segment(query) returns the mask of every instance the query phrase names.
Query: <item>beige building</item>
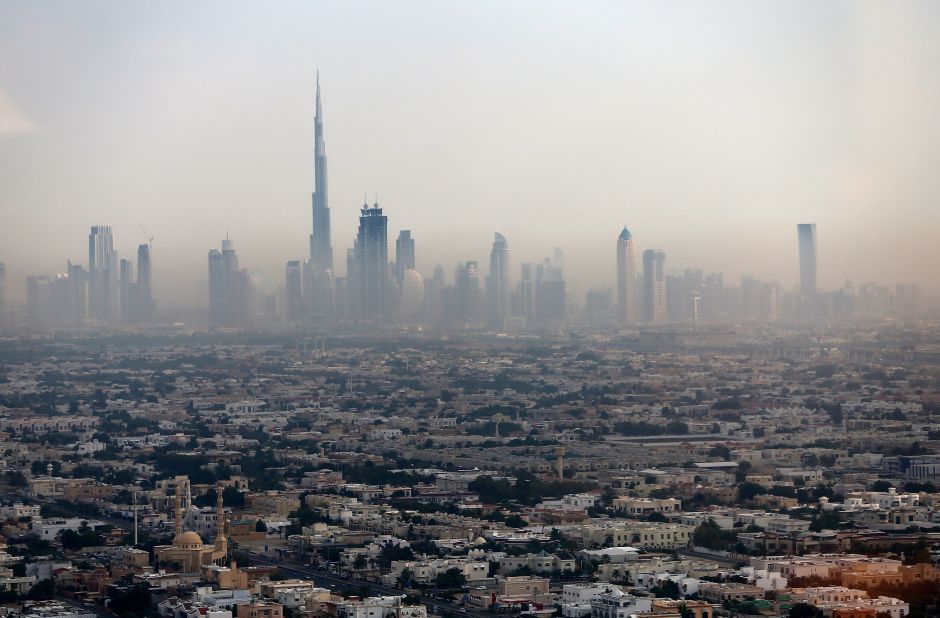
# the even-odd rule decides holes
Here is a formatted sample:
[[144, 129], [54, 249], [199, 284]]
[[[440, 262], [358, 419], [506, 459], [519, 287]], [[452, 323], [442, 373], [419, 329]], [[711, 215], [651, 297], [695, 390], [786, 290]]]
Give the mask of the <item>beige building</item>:
[[256, 602], [238, 605], [236, 615], [237, 618], [284, 618], [283, 606], [277, 603], [262, 601], [254, 601]]
[[585, 543], [597, 546], [626, 546], [642, 548], [676, 549], [688, 546], [694, 530], [693, 526], [648, 522], [623, 521], [623, 522], [599, 524], [589, 524], [581, 527], [581, 537]]
[[613, 508], [628, 515], [635, 517], [647, 516], [654, 513], [672, 514], [681, 512], [681, 501], [671, 498], [660, 499], [648, 498], [636, 498], [625, 496], [614, 499], [612, 504]]
[[549, 579], [540, 577], [530, 576], [518, 576], [514, 577], [498, 578], [498, 597], [524, 598], [534, 600], [538, 597], [543, 595], [547, 595], [549, 591]]

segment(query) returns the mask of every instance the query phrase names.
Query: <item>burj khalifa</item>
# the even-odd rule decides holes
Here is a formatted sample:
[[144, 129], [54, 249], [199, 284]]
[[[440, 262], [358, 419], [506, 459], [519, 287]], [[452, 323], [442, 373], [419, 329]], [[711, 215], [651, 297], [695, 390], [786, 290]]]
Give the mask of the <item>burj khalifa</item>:
[[328, 320], [333, 314], [334, 285], [333, 268], [333, 251], [331, 243], [331, 223], [328, 202], [327, 161], [325, 148], [319, 74], [317, 72], [316, 89], [314, 171], [314, 191], [312, 195], [312, 233], [310, 237], [310, 258], [306, 265], [304, 281], [304, 294], [308, 319], [313, 322]]

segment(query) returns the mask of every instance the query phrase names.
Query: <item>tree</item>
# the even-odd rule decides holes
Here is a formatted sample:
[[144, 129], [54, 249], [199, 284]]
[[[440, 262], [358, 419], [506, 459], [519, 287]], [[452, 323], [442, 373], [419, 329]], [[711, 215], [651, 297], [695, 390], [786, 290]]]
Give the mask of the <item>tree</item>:
[[720, 528], [713, 518], [709, 518], [696, 528], [693, 533], [693, 541], [694, 545], [715, 550], [725, 551], [736, 542], [737, 538], [736, 532], [728, 530], [724, 530]]
[[529, 524], [523, 518], [517, 514], [513, 514], [506, 518], [505, 523], [508, 527], [515, 528], [523, 528]]
[[798, 602], [792, 606], [788, 614], [789, 618], [815, 618], [824, 615], [816, 607], [810, 604], [802, 602]]
[[761, 485], [751, 482], [743, 482], [739, 484], [738, 489], [739, 499], [743, 502], [748, 502], [758, 495], [767, 493], [767, 490]]
[[262, 520], [261, 521], [260, 519], [256, 521], [255, 527], [255, 531], [258, 532], [267, 532], [267, 527], [266, 523]]
[[404, 568], [400, 573], [397, 579], [399, 585], [404, 588], [410, 587], [411, 583], [414, 578], [414, 573], [408, 568]]
[[402, 561], [413, 560], [415, 557], [413, 550], [408, 547], [403, 547], [387, 541], [381, 548], [378, 561], [383, 569], [388, 569], [393, 561]]
[[674, 599], [680, 599], [682, 596], [679, 586], [675, 581], [670, 579], [664, 581], [661, 585], [652, 587], [649, 589], [656, 597]]
[[151, 601], [151, 593], [149, 587], [145, 584], [137, 584], [126, 590], [119, 592], [112, 597], [110, 607], [115, 614], [121, 616], [138, 615], [142, 614], [150, 607]]
[[834, 530], [840, 528], [842, 521], [838, 513], [834, 511], [822, 511], [812, 519], [809, 528], [811, 531], [818, 532], [825, 529]]
[[446, 572], [438, 574], [435, 581], [435, 585], [439, 588], [447, 590], [461, 588], [466, 585], [466, 578], [459, 568], [450, 568]]
[[15, 470], [11, 470], [6, 473], [5, 478], [7, 484], [13, 487], [24, 487], [28, 486], [28, 480], [22, 472]]
[[25, 597], [30, 600], [47, 600], [52, 599], [55, 593], [54, 583], [52, 579], [46, 579], [40, 581], [31, 588]]
[[725, 445], [721, 444], [712, 448], [709, 452], [709, 456], [714, 457], [718, 457], [726, 461], [729, 461], [731, 457], [731, 451], [729, 447]]
[[99, 535], [88, 526], [87, 522], [82, 522], [78, 531], [68, 529], [62, 530], [59, 534], [59, 540], [65, 550], [77, 550], [86, 547], [90, 547], [100, 545], [101, 541]]
[[353, 563], [353, 568], [356, 570], [363, 570], [367, 566], [368, 562], [367, 557], [363, 554], [358, 554]]
[[92, 408], [98, 410], [107, 409], [107, 400], [106, 396], [102, 390], [98, 389], [94, 392], [93, 399]]

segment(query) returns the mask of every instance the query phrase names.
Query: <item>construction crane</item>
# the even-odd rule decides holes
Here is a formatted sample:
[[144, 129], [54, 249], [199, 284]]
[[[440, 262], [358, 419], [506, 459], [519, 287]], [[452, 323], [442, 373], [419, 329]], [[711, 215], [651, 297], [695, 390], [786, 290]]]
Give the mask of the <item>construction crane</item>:
[[139, 229], [141, 230], [144, 235], [148, 240], [148, 246], [152, 253], [152, 248], [154, 237], [140, 224], [138, 224]]

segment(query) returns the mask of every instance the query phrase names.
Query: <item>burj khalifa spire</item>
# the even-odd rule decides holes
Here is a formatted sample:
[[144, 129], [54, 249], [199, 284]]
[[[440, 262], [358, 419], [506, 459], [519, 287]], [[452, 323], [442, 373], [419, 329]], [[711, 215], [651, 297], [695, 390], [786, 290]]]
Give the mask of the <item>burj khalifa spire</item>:
[[315, 148], [314, 169], [315, 187], [312, 196], [312, 217], [313, 229], [310, 239], [310, 262], [312, 267], [319, 271], [331, 271], [333, 266], [333, 254], [331, 242], [331, 233], [330, 212], [328, 204], [327, 161], [323, 132], [323, 123], [319, 77], [317, 73], [315, 126]]
[[331, 230], [330, 211], [328, 203], [327, 162], [323, 132], [323, 123], [319, 77], [317, 73], [315, 128], [314, 174], [315, 183], [312, 198], [312, 220], [313, 228], [310, 237], [310, 259], [305, 265], [303, 281], [303, 294], [307, 320], [310, 324], [330, 320], [334, 313], [334, 304], [333, 252], [331, 242]]

